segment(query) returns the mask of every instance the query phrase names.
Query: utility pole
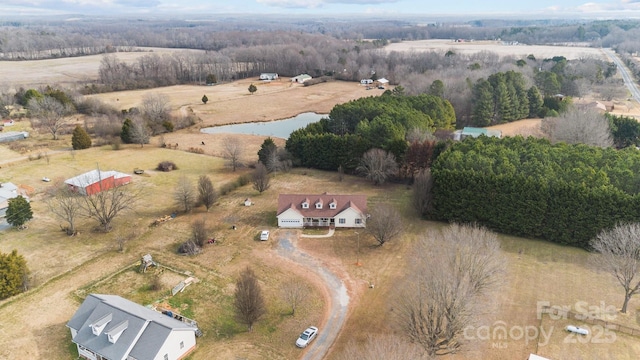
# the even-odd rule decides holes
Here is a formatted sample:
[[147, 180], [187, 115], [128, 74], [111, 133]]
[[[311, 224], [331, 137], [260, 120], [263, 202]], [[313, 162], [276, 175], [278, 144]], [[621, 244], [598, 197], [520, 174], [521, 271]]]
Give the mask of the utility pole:
[[355, 233], [357, 236], [357, 255], [356, 266], [360, 266], [362, 265], [359, 260], [360, 250], [360, 233], [356, 231]]

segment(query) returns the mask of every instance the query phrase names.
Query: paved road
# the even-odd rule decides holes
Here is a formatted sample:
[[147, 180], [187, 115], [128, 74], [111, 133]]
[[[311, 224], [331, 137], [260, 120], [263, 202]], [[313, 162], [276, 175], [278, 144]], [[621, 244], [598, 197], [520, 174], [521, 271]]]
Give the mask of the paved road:
[[289, 232], [279, 239], [277, 253], [281, 256], [289, 259], [305, 267], [318, 274], [323, 281], [327, 290], [331, 297], [329, 307], [329, 315], [325, 324], [319, 328], [319, 333], [316, 339], [308, 348], [302, 360], [320, 360], [324, 358], [336, 339], [346, 319], [348, 309], [349, 299], [346, 286], [342, 280], [328, 269], [322, 265], [319, 261], [308, 254], [295, 247], [295, 233]]
[[640, 91], [637, 86], [635, 81], [627, 68], [617, 55], [611, 49], [607, 48], [601, 50], [608, 56], [610, 60], [616, 64], [617, 68], [621, 75], [634, 100], [640, 103]]

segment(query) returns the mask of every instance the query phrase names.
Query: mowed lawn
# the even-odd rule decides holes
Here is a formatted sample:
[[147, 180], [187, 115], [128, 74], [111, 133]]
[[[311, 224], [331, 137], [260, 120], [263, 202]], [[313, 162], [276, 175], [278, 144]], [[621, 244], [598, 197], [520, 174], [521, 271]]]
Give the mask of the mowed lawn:
[[[0, 337], [0, 357], [11, 358], [23, 353], [55, 359], [70, 358], [68, 329], [64, 326], [87, 292], [118, 294], [146, 305], [157, 301], [197, 320], [204, 332], [191, 359], [208, 359], [215, 353], [217, 359], [296, 359], [302, 354], [293, 344], [298, 333], [310, 324], [322, 325], [326, 306], [317, 279], [275, 254], [276, 242], [285, 232], [276, 228], [275, 212], [278, 194], [288, 192], [364, 193], [368, 195], [370, 208], [382, 202], [395, 205], [403, 215], [406, 231], [402, 237], [379, 248], [369, 236], [360, 235], [360, 253], [357, 249], [358, 234], [350, 230], [339, 231], [330, 239], [299, 239], [299, 245], [343, 277], [350, 291], [352, 310], [344, 328], [329, 358], [335, 358], [351, 341], [363, 342], [369, 334], [387, 334], [393, 331], [394, 293], [406, 270], [405, 258], [412, 242], [447, 225], [421, 220], [410, 208], [411, 191], [408, 186], [391, 184], [375, 188], [361, 178], [347, 176], [340, 182], [337, 173], [300, 169], [275, 175], [270, 190], [260, 194], [247, 184], [222, 197], [208, 213], [199, 208], [156, 227], [149, 226], [154, 219], [176, 210], [172, 195], [179, 178], [184, 175], [195, 183], [199, 175], [211, 176], [217, 189], [251, 170], [229, 171], [220, 158], [148, 146], [141, 148], [133, 146], [116, 151], [109, 147], [52, 154], [48, 162], [44, 159], [20, 162], [2, 169], [2, 177], [33, 188], [34, 219], [25, 231], [10, 230], [0, 234], [0, 251], [5, 252], [15, 248], [25, 256], [34, 275], [36, 289], [0, 304], [0, 315], [5, 320]], [[635, 358], [640, 352], [638, 338], [619, 334], [613, 343], [565, 343], [567, 323], [582, 326], [579, 322], [555, 321], [545, 314], [540, 320], [536, 313], [538, 302], [574, 307], [578, 303], [621, 307], [622, 293], [609, 275], [593, 271], [586, 251], [534, 240], [500, 236], [507, 269], [497, 290], [476, 310], [480, 320], [473, 326], [493, 329], [502, 324], [508, 329], [544, 328], [551, 337], [488, 339], [474, 331], [454, 359], [504, 359], [525, 358], [532, 351], [553, 359], [614, 359]], [[132, 186], [141, 187], [143, 192], [135, 211], [117, 220], [114, 232], [107, 234], [92, 231], [95, 223], [88, 218], [80, 221], [78, 237], [68, 237], [59, 229], [62, 222], [49, 216], [46, 204], [46, 190], [52, 183], [41, 182], [42, 175], [57, 181], [99, 167], [103, 170], [116, 170], [131, 173], [134, 167], [145, 169], [146, 176], [134, 176]], [[268, 313], [251, 334], [234, 321], [231, 303], [235, 278], [245, 266], [251, 266], [258, 276], [267, 300]], [[191, 257], [176, 255], [177, 245], [189, 238], [191, 222], [204, 217], [217, 244], [205, 246], [201, 254]], [[308, 283], [308, 296], [293, 317], [279, 289], [294, 277]], [[136, 273], [138, 259], [149, 252], [159, 263], [177, 271], [165, 270], [160, 274], [161, 290], [150, 290], [155, 268], [144, 274]], [[168, 297], [169, 290], [187, 276], [184, 271], [199, 280], [175, 297]], [[619, 315], [615, 322], [636, 326], [636, 315], [640, 302], [634, 298], [628, 315]], [[152, 171], [159, 161], [174, 161], [180, 170], [167, 173]], [[116, 235], [134, 234], [122, 253], [118, 251]], [[257, 241], [259, 230], [272, 229], [272, 242]], [[242, 206], [245, 198], [252, 198], [253, 207]]]

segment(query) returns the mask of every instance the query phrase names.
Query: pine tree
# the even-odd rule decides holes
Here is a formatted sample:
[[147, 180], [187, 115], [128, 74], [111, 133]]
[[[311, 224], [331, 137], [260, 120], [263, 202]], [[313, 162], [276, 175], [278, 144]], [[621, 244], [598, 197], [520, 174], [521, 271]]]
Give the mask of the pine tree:
[[277, 150], [277, 146], [271, 137], [267, 137], [261, 146], [261, 148], [258, 152], [259, 162], [260, 162], [264, 165], [268, 164], [269, 160], [269, 159]]
[[9, 224], [15, 227], [19, 227], [23, 226], [26, 222], [33, 218], [33, 215], [30, 203], [22, 196], [20, 195], [15, 198], [9, 199], [8, 202], [8, 207], [6, 211], [6, 219]]
[[74, 150], [79, 150], [86, 149], [91, 147], [92, 143], [91, 139], [87, 132], [79, 125], [77, 125], [73, 132], [72, 139], [72, 146]]
[[476, 84], [473, 89], [473, 124], [480, 127], [489, 125], [490, 124], [494, 114], [493, 89], [491, 85], [487, 80], [481, 79]]
[[535, 85], [531, 87], [527, 92], [527, 96], [529, 100], [529, 117], [533, 118], [538, 117], [542, 115], [541, 113], [543, 109], [544, 100], [537, 87]]
[[248, 91], [252, 94], [256, 92], [257, 91], [257, 87], [253, 84], [251, 84], [248, 89]]
[[22, 255], [18, 255], [17, 250], [13, 250], [10, 254], [5, 254], [0, 252], [0, 300], [16, 295], [26, 290], [28, 286], [28, 279], [29, 271], [27, 267], [26, 261]]
[[205, 104], [205, 106], [208, 101], [208, 97], [205, 95], [207, 94], [203, 95], [202, 99], [201, 99], [204, 104]]
[[123, 124], [120, 135], [121, 139], [123, 143], [129, 144], [133, 142], [132, 138], [133, 124], [132, 120], [128, 118], [126, 118]]

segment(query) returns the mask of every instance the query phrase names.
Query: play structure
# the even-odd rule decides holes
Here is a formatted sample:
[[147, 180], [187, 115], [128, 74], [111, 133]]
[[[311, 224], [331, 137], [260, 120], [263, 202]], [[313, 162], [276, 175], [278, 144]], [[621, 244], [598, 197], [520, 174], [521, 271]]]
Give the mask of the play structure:
[[154, 261], [153, 260], [151, 255], [150, 254], [146, 254], [141, 258], [140, 271], [141, 273], [145, 273], [148, 268], [154, 266], [152, 267], [156, 267], [158, 266], [156, 262]]

